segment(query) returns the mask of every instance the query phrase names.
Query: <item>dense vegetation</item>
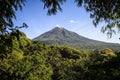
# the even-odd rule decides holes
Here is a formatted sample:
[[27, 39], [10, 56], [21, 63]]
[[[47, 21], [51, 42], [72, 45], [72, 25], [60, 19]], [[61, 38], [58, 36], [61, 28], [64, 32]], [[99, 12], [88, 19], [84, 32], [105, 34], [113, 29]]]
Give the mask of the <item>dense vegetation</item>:
[[[65, 46], [49, 46], [42, 43], [38, 41], [32, 41], [26, 37], [24, 33], [21, 32], [17, 29], [28, 26], [24, 23], [23, 22], [23, 26], [17, 27], [19, 26], [14, 27], [13, 19], [16, 19], [16, 15], [15, 12], [22, 9], [22, 7], [24, 4], [26, 0], [0, 0], [0, 6], [1, 4], [0, 11], [0, 80], [116, 80], [120, 79], [120, 63], [119, 65], [120, 57], [120, 52], [115, 52], [108, 48], [101, 50], [87, 51], [89, 50], [76, 50], [76, 49]], [[108, 0], [101, 0], [75, 0], [76, 3], [77, 1], [78, 6], [81, 6], [83, 3], [85, 8], [89, 13], [90, 11], [91, 18], [94, 18], [93, 22], [96, 26], [100, 21], [105, 21], [106, 25], [104, 26], [107, 26], [102, 29], [103, 32], [108, 31], [108, 33], [107, 34], [111, 36], [112, 32], [114, 32], [114, 27], [117, 27], [119, 31], [120, 23], [120, 19], [119, 21], [120, 15], [119, 16], [120, 10], [120, 4], [119, 0]], [[65, 2], [67, 0], [41, 0], [44, 4], [44, 8], [48, 8], [48, 14], [56, 14], [57, 10], [62, 10], [61, 5], [61, 4]]]
[[[119, 52], [115, 52], [108, 48], [107, 48], [103, 50], [96, 50], [92, 51], [86, 50], [78, 50], [70, 47], [64, 46], [49, 46], [42, 43], [38, 41], [32, 41], [26, 37], [24, 33], [17, 31], [15, 31], [11, 33], [3, 36], [0, 36], [0, 79], [3, 80], [116, 80], [120, 79], [120, 63], [119, 65], [120, 58], [120, 54]], [[19, 37], [15, 36], [19, 34]]]

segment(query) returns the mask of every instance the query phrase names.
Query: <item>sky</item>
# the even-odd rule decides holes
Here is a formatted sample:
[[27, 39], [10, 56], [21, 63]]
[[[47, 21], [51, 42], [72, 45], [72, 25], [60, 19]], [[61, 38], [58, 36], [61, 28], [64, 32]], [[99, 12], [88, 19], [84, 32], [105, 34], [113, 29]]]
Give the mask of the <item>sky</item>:
[[101, 23], [96, 27], [94, 27], [94, 26], [88, 12], [87, 13], [83, 7], [77, 7], [77, 4], [73, 2], [75, 1], [73, 0], [66, 0], [66, 3], [65, 3], [61, 6], [63, 10], [61, 11], [63, 12], [57, 11], [59, 12], [55, 15], [50, 15], [52, 16], [47, 15], [47, 9], [43, 9], [44, 6], [42, 2], [39, 1], [41, 0], [27, 0], [26, 4], [25, 5], [22, 10], [23, 11], [17, 11], [16, 14], [17, 19], [15, 21], [14, 19], [15, 26], [20, 26], [24, 21], [29, 27], [26, 29], [24, 28], [20, 30], [22, 31], [26, 34], [28, 38], [32, 39], [50, 30], [59, 25], [60, 26], [70, 31], [75, 32], [82, 36], [92, 39], [106, 42], [115, 43], [120, 43], [119, 36], [120, 38], [119, 34], [115, 35], [112, 36], [112, 38], [108, 38], [106, 34], [103, 34], [101, 31], [101, 27], [105, 24]]

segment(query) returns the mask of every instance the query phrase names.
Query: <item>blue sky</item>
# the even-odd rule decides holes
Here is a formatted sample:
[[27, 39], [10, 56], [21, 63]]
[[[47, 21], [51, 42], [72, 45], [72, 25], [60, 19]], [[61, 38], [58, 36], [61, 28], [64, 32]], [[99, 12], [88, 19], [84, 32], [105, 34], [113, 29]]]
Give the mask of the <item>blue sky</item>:
[[108, 39], [108, 37], [100, 31], [102, 26], [105, 24], [100, 23], [96, 29], [92, 23], [92, 19], [90, 19], [89, 14], [83, 9], [85, 8], [78, 8], [74, 2], [74, 0], [66, 0], [66, 3], [62, 5], [63, 12], [59, 12], [55, 15], [48, 16], [47, 14], [47, 10], [45, 9], [44, 11], [43, 6], [44, 6], [42, 2], [39, 1], [41, 0], [27, 0], [26, 5], [24, 6], [22, 11], [19, 11], [15, 14], [17, 14], [17, 20], [15, 21], [15, 25], [21, 25], [24, 21], [29, 27], [26, 29], [21, 29], [25, 34], [26, 32], [27, 37], [31, 39], [35, 38], [36, 37], [45, 32], [50, 30], [58, 25], [62, 26], [62, 27], [74, 32], [78, 33], [79, 35], [84, 36], [91, 39], [107, 42], [118, 43], [120, 43], [119, 37], [119, 33], [118, 35], [113, 35], [111, 39]]

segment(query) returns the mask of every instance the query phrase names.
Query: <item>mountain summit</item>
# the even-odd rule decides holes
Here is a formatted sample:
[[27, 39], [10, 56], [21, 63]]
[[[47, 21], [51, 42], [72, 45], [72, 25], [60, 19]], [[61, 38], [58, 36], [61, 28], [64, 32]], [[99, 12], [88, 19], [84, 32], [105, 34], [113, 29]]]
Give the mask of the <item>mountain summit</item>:
[[55, 42], [55, 40], [65, 43], [63, 42], [68, 42], [70, 44], [69, 42], [74, 42], [78, 41], [76, 42], [83, 41], [81, 42], [91, 41], [91, 40], [81, 36], [74, 32], [73, 32], [61, 27], [56, 27], [51, 30], [39, 36], [34, 39], [35, 40], [47, 41], [54, 40]]
[[87, 38], [77, 34], [77, 33], [70, 31], [64, 28], [60, 27], [56, 26], [58, 27], [56, 27], [49, 31], [44, 33], [37, 37], [32, 40], [39, 40], [47, 44], [63, 45], [69, 45], [69, 46], [81, 49], [101, 49], [106, 48], [119, 49], [120, 45], [118, 44], [111, 43], [107, 43], [103, 42], [90, 39]]

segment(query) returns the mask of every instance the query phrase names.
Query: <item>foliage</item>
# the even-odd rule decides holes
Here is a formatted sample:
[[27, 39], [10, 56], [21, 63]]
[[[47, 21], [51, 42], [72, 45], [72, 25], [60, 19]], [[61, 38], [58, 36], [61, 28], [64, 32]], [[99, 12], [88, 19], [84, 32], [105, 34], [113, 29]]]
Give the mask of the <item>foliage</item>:
[[96, 52], [94, 57], [93, 55], [95, 54], [92, 54], [91, 58], [92, 64], [91, 63], [88, 67], [88, 72], [86, 73], [88, 80], [95, 80], [93, 79], [100, 80], [114, 80], [119, 79], [120, 71], [119, 73], [120, 69], [118, 67], [120, 66], [119, 63], [119, 58], [120, 60], [119, 55], [115, 54], [118, 56], [111, 56], [110, 58], [110, 55], [105, 56], [100, 54], [102, 54], [100, 51], [99, 54], [97, 53]]
[[24, 34], [25, 33], [20, 32], [22, 36], [18, 38], [15, 36], [16, 32], [14, 32], [14, 36], [13, 33], [1, 37], [5, 37], [4, 44], [6, 40], [6, 39], [10, 39], [12, 45], [9, 49], [7, 44], [6, 47], [1, 42], [1, 48], [4, 47], [6, 52], [5, 52], [1, 50], [0, 65], [0, 79], [5, 80], [50, 80], [94, 80], [94, 79], [101, 80], [115, 80], [120, 78], [120, 64], [119, 66], [120, 57], [119, 53], [116, 53], [111, 50], [112, 49], [107, 48], [103, 50], [96, 50], [92, 51], [86, 50], [79, 50], [66, 46], [57, 46], [53, 45], [51, 46], [41, 43], [43, 42], [37, 41], [32, 41], [27, 38]]
[[113, 0], [115, 1], [111, 0], [107, 1], [109, 0], [84, 0], [84, 4], [83, 4], [86, 10], [86, 11], [90, 12], [90, 17], [94, 19], [93, 22], [95, 26], [100, 22], [103, 22], [101, 21], [105, 22], [106, 25], [102, 28], [102, 30], [103, 32], [108, 31], [107, 33], [109, 36], [110, 38], [113, 32], [114, 34], [115, 32], [114, 27], [117, 27], [119, 31], [120, 23], [120, 14], [119, 16], [120, 10], [120, 1], [118, 0]]
[[44, 4], [44, 9], [47, 8], [48, 10], [48, 15], [55, 14], [56, 14], [57, 10], [60, 10], [61, 12], [62, 9], [60, 5], [61, 4], [62, 4], [67, 0], [41, 0]]
[[[46, 59], [48, 59], [43, 56], [47, 53], [46, 52], [42, 52], [43, 48], [46, 48], [44, 47], [42, 48], [43, 45], [38, 43], [32, 45], [31, 41], [25, 37], [20, 37], [20, 40], [15, 40], [18, 39], [14, 36], [12, 36], [13, 37], [12, 40], [14, 40], [14, 41], [10, 43], [13, 43], [11, 48], [10, 52], [2, 53], [0, 54], [6, 54], [6, 55], [1, 57], [0, 60], [0, 77], [1, 75], [0, 79], [6, 80], [10, 79], [8, 80], [50, 80], [51, 78], [50, 76], [52, 75], [52, 71], [51, 66], [48, 65], [50, 64], [46, 64]], [[9, 35], [10, 37], [7, 37], [11, 39], [10, 35]], [[3, 46], [5, 45], [1, 45], [1, 47]], [[34, 45], [36, 47], [34, 48]], [[35, 49], [36, 49], [37, 50], [33, 50]], [[29, 53], [28, 51], [29, 49]], [[26, 44], [23, 44], [24, 43]]]
[[0, 0], [0, 6], [1, 4], [0, 11], [0, 36], [2, 33], [2, 35], [9, 31], [9, 30], [13, 29], [14, 23], [13, 22], [13, 18], [16, 19], [16, 13], [15, 12], [20, 9], [21, 10], [22, 10], [22, 6], [24, 5], [26, 0]]
[[[15, 30], [17, 31], [14, 31], [9, 34], [4, 35], [0, 35], [0, 48], [1, 50], [0, 51], [1, 55], [5, 55], [6, 53], [10, 53], [14, 50], [21, 50], [22, 49], [21, 46], [24, 48], [26, 44], [26, 46], [30, 45], [31, 41], [28, 39], [24, 33], [19, 31], [20, 30]], [[28, 40], [25, 41], [26, 38]], [[24, 40], [24, 44], [23, 43]], [[21, 45], [21, 43], [22, 43], [22, 44]]]

